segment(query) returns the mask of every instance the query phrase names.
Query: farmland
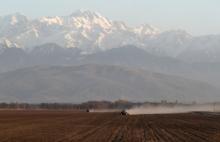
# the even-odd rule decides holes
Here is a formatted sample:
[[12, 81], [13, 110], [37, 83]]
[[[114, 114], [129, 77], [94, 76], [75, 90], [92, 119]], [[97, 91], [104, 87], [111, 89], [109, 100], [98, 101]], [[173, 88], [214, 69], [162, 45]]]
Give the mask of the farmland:
[[5, 110], [0, 112], [0, 141], [3, 142], [197, 142], [216, 142], [220, 141], [220, 116], [211, 114], [201, 113], [173, 114], [149, 115], [138, 115], [122, 116], [117, 113], [91, 113], [71, 111], [19, 111]]

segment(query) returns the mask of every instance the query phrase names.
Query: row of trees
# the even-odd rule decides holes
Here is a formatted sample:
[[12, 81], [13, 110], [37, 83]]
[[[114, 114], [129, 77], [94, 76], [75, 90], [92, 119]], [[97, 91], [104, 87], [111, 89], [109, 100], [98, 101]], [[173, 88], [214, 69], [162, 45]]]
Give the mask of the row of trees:
[[131, 108], [135, 106], [140, 106], [144, 105], [155, 106], [163, 105], [167, 106], [184, 105], [194, 105], [197, 103], [187, 104], [182, 104], [177, 102], [179, 101], [172, 102], [168, 102], [165, 100], [160, 101], [162, 102], [152, 102], [136, 103], [123, 100], [119, 100], [114, 102], [104, 101], [91, 101], [79, 104], [67, 103], [41, 103], [37, 104], [21, 103], [0, 103], [0, 109], [52, 109], [50, 110], [54, 109], [67, 110], [69, 109], [72, 110], [76, 110], [95, 109], [126, 109]]
[[70, 109], [74, 110], [91, 109], [114, 109], [118, 108], [122, 109], [127, 108], [131, 108], [132, 106], [140, 104], [141, 103], [134, 103], [126, 101], [120, 100], [115, 102], [103, 101], [91, 101], [79, 104], [67, 103], [41, 103], [37, 104], [21, 103], [0, 103], [0, 109], [57, 109], [66, 110]]
[[36, 104], [20, 103], [0, 103], [0, 109], [79, 109], [78, 106], [79, 105], [73, 104], [67, 104], [51, 103], [44, 103]]

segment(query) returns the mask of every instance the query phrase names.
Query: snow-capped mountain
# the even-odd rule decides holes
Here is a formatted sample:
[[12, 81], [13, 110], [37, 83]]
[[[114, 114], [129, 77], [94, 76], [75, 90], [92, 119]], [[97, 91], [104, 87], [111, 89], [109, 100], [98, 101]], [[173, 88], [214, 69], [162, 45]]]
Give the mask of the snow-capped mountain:
[[136, 27], [130, 27], [126, 25], [126, 23], [119, 21], [112, 21], [96, 12], [86, 11], [79, 10], [67, 16], [41, 17], [37, 19], [31, 19], [21, 14], [17, 13], [10, 15], [0, 17], [0, 51], [5, 48], [12, 47], [21, 48], [29, 51], [30, 50], [41, 45], [49, 43], [54, 43], [64, 48], [76, 48], [80, 50], [85, 54], [92, 53], [99, 51], [103, 51], [128, 45], [133, 45], [143, 49], [152, 54], [162, 56], [169, 56], [188, 61], [197, 61], [195, 62], [204, 61], [220, 61], [218, 53], [220, 52], [220, 35], [194, 37], [185, 31], [181, 30], [172, 30], [163, 32], [157, 28], [147, 24]]
[[159, 33], [159, 30], [148, 25], [141, 26], [136, 28], [129, 28], [126, 24], [122, 22], [112, 21], [104, 17], [97, 12], [83, 11], [80, 10], [68, 16], [42, 17], [41, 18], [32, 20], [18, 13], [0, 18], [0, 37], [1, 41], [6, 41], [13, 43], [17, 47], [24, 48], [24, 49], [47, 43], [55, 43], [63, 47], [71, 48], [76, 47], [83, 50], [88, 51], [88, 52], [101, 49], [103, 50], [121, 46], [127, 44], [139, 44], [139, 39], [146, 35], [153, 35]]

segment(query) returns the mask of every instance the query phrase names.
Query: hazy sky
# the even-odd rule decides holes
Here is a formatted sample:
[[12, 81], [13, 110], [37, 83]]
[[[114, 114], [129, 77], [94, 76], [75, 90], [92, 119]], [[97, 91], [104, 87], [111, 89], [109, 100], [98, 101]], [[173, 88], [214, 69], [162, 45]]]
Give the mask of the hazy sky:
[[49, 16], [60, 15], [69, 15], [75, 11], [79, 9], [83, 9], [95, 11], [100, 12], [102, 15], [107, 17], [112, 20], [118, 20], [125, 21], [128, 25], [133, 26], [140, 25], [146, 23], [154, 25], [163, 30], [174, 29], [185, 29], [190, 33], [195, 35], [208, 34], [215, 34], [220, 33], [220, 0], [0, 0], [0, 16], [4, 15], [19, 12], [30, 17], [34, 17], [34, 18], [45, 15]]

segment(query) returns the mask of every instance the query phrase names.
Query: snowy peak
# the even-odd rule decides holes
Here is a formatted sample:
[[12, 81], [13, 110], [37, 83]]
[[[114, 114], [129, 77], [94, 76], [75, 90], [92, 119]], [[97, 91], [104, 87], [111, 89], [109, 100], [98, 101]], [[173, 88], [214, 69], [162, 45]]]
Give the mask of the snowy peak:
[[28, 21], [28, 18], [25, 16], [19, 13], [15, 13], [15, 14], [8, 15], [2, 18], [1, 23], [2, 24], [15, 25], [24, 23]]
[[19, 13], [15, 13], [15, 14], [5, 16], [1, 18], [0, 23], [0, 38], [6, 38], [13, 42], [15, 42], [13, 38], [11, 38], [17, 35], [17, 34], [21, 34], [24, 30], [25, 32], [28, 26], [29, 21], [30, 22], [27, 17]]
[[135, 28], [134, 27], [134, 31], [136, 34], [143, 35], [153, 35], [161, 33], [160, 32], [160, 30], [155, 27], [151, 25], [146, 24]]
[[108, 19], [104, 17], [100, 14], [96, 12], [92, 12], [87, 10], [86, 11], [80, 10], [70, 15], [70, 19], [71, 18], [74, 25], [76, 25], [76, 27], [81, 28], [91, 28], [91, 26], [98, 26], [102, 28], [107, 29], [111, 28], [112, 24], [111, 25], [111, 21], [108, 20]]
[[124, 22], [120, 21], [114, 21], [113, 24], [114, 29], [117, 30], [124, 30], [124, 31], [128, 30], [128, 27]]
[[38, 20], [42, 23], [44, 23], [48, 25], [63, 25], [63, 19], [60, 17], [56, 16], [54, 17], [42, 17]]
[[103, 17], [100, 13], [96, 12], [94, 12], [87, 10], [79, 10], [75, 12], [70, 15], [72, 17], [85, 17], [91, 19], [95, 17], [98, 18], [103, 18]]

